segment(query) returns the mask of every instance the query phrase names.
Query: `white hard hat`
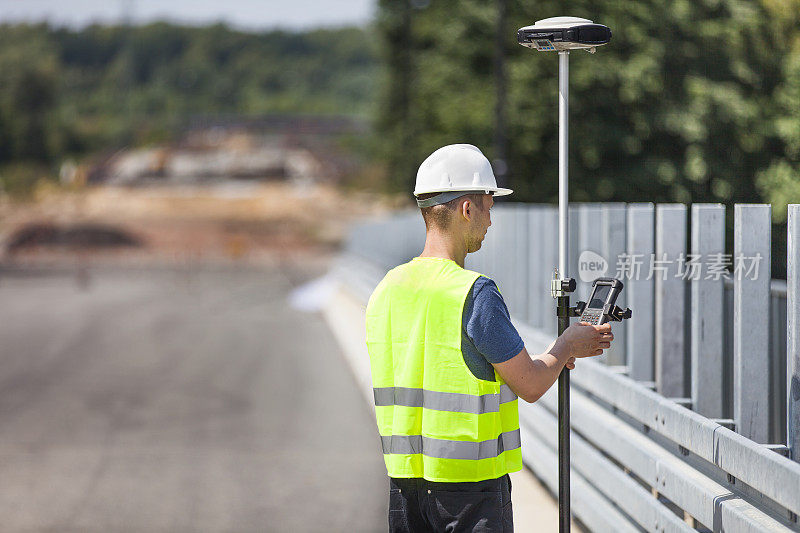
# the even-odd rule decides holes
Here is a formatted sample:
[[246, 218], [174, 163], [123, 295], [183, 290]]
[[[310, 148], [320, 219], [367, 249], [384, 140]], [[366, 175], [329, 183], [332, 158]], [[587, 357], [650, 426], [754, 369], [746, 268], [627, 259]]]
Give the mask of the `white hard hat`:
[[443, 193], [425, 200], [416, 200], [420, 208], [444, 203], [469, 193], [483, 192], [497, 196], [512, 194], [512, 190], [504, 188], [498, 188], [490, 162], [477, 147], [469, 144], [453, 144], [438, 149], [425, 159], [420, 166], [417, 174], [414, 195], [417, 196], [428, 193]]

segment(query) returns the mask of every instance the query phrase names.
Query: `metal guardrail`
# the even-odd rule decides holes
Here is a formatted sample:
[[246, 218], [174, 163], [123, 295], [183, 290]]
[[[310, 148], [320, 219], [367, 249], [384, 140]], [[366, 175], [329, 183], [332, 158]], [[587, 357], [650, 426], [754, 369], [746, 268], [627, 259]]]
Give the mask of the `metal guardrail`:
[[[581, 360], [572, 374], [573, 513], [594, 531], [800, 531], [800, 464], [783, 456], [797, 440], [797, 410], [791, 389], [792, 377], [798, 381], [799, 315], [796, 292], [800, 275], [800, 206], [790, 206], [788, 283], [769, 279], [768, 206], [735, 206], [735, 254], [760, 254], [767, 269], [762, 279], [683, 279], [666, 265], [667, 279], [627, 279], [624, 304], [634, 309], [634, 318], [626, 324], [614, 324], [616, 346], [601, 360]], [[550, 265], [556, 264], [556, 209], [549, 206], [502, 204], [493, 209], [493, 224], [480, 251], [468, 257], [466, 266], [494, 278], [530, 351], [543, 351], [555, 333], [554, 305], [549, 295]], [[627, 254], [724, 253], [724, 206], [692, 205], [690, 227], [685, 206], [674, 204], [583, 204], [570, 207], [572, 275], [576, 274], [580, 252], [588, 249], [606, 258]], [[350, 236], [346, 261], [336, 271], [364, 301], [387, 269], [408, 260], [422, 250], [425, 230], [418, 212], [411, 211], [355, 227]], [[536, 403], [520, 405], [524, 460], [555, 493], [557, 488], [555, 391], [551, 391]], [[580, 282], [577, 298], [585, 297], [587, 284]]]

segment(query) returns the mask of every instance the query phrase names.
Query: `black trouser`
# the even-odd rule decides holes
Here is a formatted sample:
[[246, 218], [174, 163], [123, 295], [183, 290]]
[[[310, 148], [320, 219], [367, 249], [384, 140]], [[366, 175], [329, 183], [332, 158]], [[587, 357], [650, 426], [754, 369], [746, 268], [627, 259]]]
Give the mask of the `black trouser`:
[[389, 518], [389, 533], [404, 532], [422, 533], [427, 532], [439, 532], [456, 533], [460, 532], [481, 533], [513, 533], [513, 520], [511, 498], [511, 483], [510, 478], [507, 474], [499, 478], [475, 482], [448, 483], [428, 481], [420, 478], [390, 478]]

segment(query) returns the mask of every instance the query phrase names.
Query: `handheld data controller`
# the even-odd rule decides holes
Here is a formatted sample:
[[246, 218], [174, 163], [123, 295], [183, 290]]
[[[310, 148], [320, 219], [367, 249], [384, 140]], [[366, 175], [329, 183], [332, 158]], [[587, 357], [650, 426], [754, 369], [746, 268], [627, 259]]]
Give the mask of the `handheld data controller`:
[[580, 311], [580, 321], [595, 325], [601, 325], [610, 321], [620, 321], [631, 317], [632, 313], [630, 309], [623, 309], [614, 304], [623, 288], [623, 284], [619, 279], [601, 277], [593, 281], [592, 286], [592, 291], [587, 305], [583, 302], [578, 302], [578, 307], [584, 307]]

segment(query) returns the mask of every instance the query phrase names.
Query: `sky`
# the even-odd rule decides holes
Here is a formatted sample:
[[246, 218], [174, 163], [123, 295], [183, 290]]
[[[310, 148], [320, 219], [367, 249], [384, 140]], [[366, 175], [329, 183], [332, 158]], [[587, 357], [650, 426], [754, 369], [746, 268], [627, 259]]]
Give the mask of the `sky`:
[[302, 29], [323, 26], [336, 26], [365, 23], [373, 16], [375, 0], [158, 0], [0, 0], [0, 23], [27, 21], [31, 22], [48, 21], [56, 25], [81, 27], [94, 22], [119, 23], [127, 12], [130, 19], [137, 23], [159, 20], [168, 20], [197, 25], [223, 21], [238, 28], [256, 30], [277, 28]]

